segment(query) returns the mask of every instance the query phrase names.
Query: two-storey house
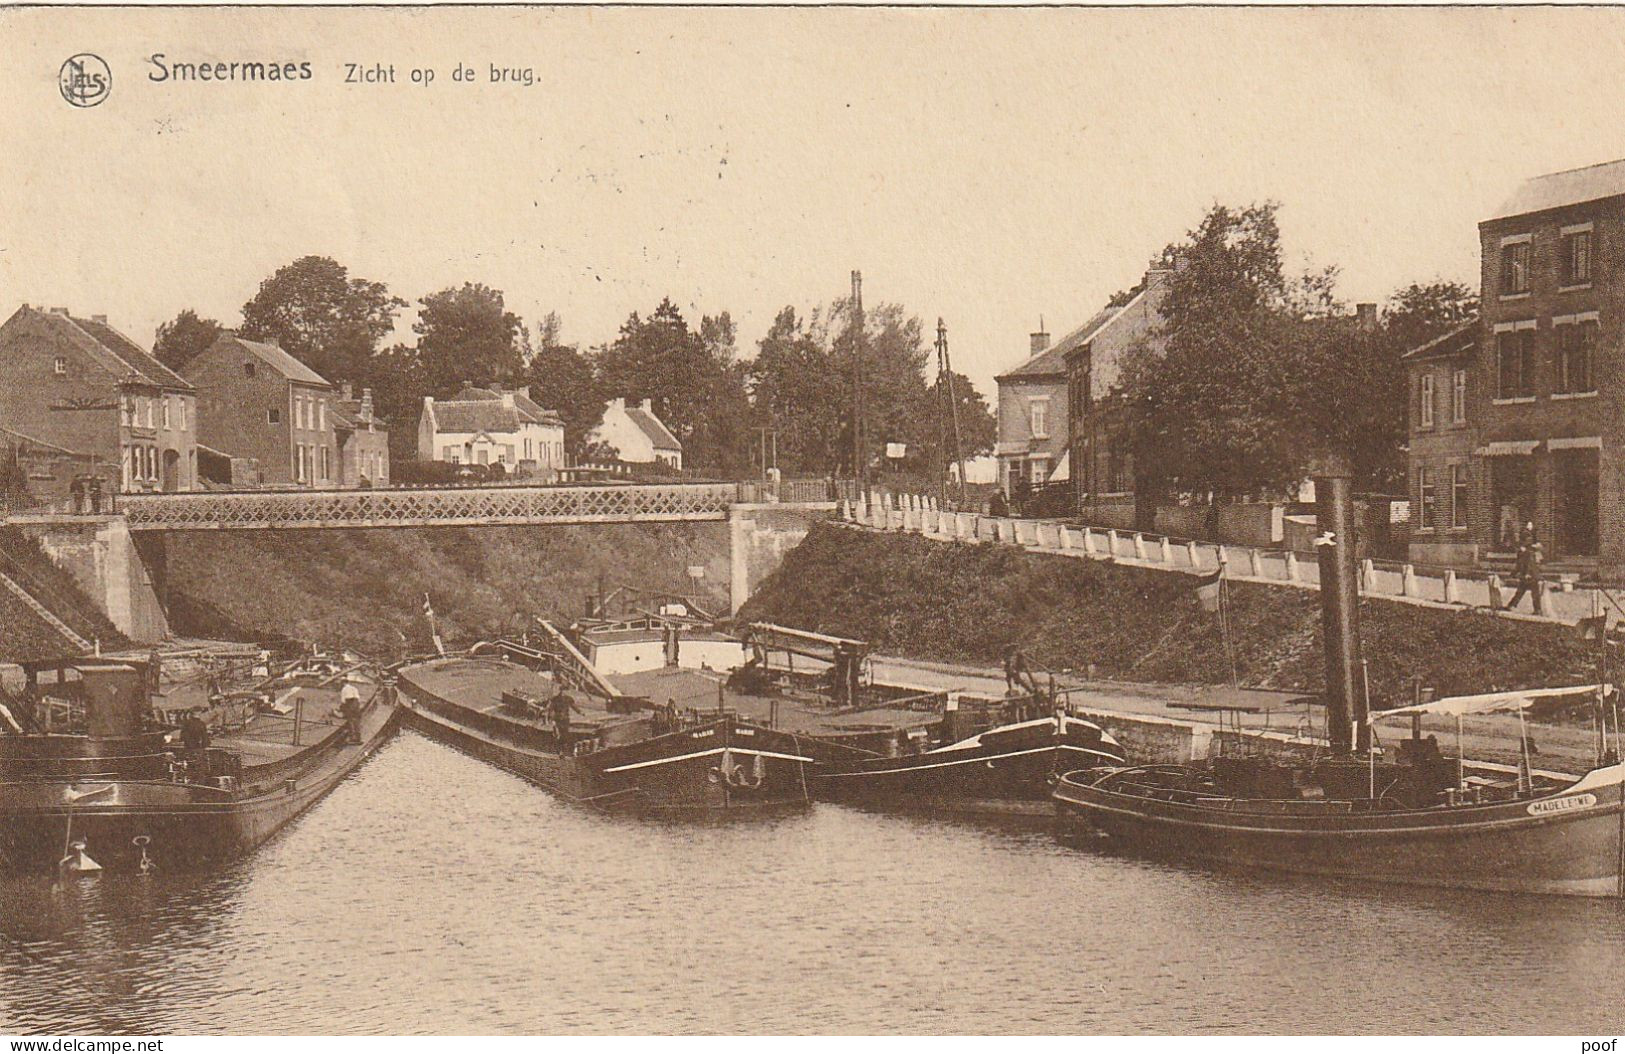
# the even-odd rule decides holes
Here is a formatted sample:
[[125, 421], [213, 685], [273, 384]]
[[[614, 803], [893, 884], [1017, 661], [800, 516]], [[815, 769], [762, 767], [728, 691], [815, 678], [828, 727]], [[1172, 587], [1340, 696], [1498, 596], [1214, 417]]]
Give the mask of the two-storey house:
[[1479, 441], [1469, 413], [1471, 396], [1478, 394], [1481, 323], [1476, 318], [1403, 355], [1407, 378], [1410, 487], [1410, 557], [1415, 563], [1442, 565], [1476, 565], [1480, 546], [1471, 526], [1483, 518], [1474, 511], [1475, 454]]
[[1030, 333], [1029, 358], [1013, 369], [997, 376], [997, 435], [995, 454], [999, 463], [999, 486], [1007, 497], [1047, 484], [1058, 471], [1063, 479], [1068, 430], [1067, 411], [1067, 382], [1063, 347], [1051, 346], [1048, 332]]
[[333, 408], [338, 395], [327, 380], [276, 345], [245, 339], [228, 330], [184, 367], [184, 375], [199, 391], [200, 439], [210, 447], [231, 459], [251, 459], [257, 462], [261, 481], [268, 486], [336, 487], [340, 484], [338, 436]]
[[345, 487], [370, 486], [386, 486], [389, 482], [389, 433], [375, 413], [372, 388], [363, 388], [359, 398], [355, 398], [351, 382], [342, 382], [333, 410], [339, 453], [339, 484]]
[[0, 328], [0, 420], [9, 431], [33, 442], [81, 456], [111, 488], [126, 491], [187, 491], [197, 486], [196, 391], [192, 384], [166, 367], [126, 335], [109, 325], [105, 316], [76, 317], [62, 307], [48, 311], [23, 305]]

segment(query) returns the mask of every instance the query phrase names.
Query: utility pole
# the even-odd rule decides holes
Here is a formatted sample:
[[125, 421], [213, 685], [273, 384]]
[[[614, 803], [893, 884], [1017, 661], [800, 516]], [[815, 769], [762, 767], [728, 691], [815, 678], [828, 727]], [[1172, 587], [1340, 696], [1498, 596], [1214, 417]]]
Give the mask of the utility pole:
[[854, 269], [851, 273], [852, 293], [853, 358], [853, 392], [852, 451], [854, 475], [860, 491], [865, 490], [867, 480], [864, 427], [863, 368], [865, 340], [864, 331], [864, 313], [862, 303], [862, 279], [860, 271]]
[[[966, 467], [962, 451], [957, 398], [948, 345], [944, 320], [939, 316], [936, 345], [939, 374], [939, 387], [945, 391], [949, 406], [948, 418], [952, 426], [953, 455], [959, 470], [959, 493], [961, 500], [966, 492]], [[946, 497], [946, 483], [944, 483], [944, 497]]]

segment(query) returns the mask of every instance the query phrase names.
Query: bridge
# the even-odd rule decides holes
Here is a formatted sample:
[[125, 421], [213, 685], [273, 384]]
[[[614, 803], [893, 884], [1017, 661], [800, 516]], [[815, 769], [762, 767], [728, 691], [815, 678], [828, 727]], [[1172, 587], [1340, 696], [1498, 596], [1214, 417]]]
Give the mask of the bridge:
[[543, 525], [632, 522], [726, 521], [731, 506], [742, 503], [741, 485], [733, 483], [674, 483], [656, 485], [451, 487], [329, 491], [243, 491], [126, 495], [119, 497], [117, 509], [133, 532], [310, 528], [314, 529], [442, 526]]

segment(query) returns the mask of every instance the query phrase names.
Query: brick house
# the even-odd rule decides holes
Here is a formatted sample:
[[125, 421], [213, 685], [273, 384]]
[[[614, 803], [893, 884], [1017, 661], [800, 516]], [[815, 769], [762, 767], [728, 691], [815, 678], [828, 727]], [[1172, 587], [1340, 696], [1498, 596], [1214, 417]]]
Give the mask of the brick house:
[[1077, 509], [1084, 510], [1094, 499], [1124, 497], [1134, 491], [1133, 459], [1116, 440], [1119, 424], [1109, 396], [1119, 380], [1124, 356], [1144, 344], [1161, 353], [1161, 311], [1171, 270], [1153, 269], [1146, 273], [1139, 291], [1122, 306], [1107, 309], [1060, 341], [1067, 380], [1068, 459]]
[[359, 399], [355, 398], [351, 383], [343, 382], [333, 408], [335, 427], [339, 451], [339, 484], [344, 487], [371, 486], [387, 486], [390, 479], [389, 433], [374, 413], [372, 388], [364, 388]]
[[1411, 502], [1409, 556], [1414, 563], [1441, 565], [1471, 565], [1477, 562], [1478, 546], [1470, 525], [1482, 517], [1473, 514], [1472, 486], [1478, 437], [1470, 421], [1470, 396], [1479, 389], [1480, 321], [1475, 319], [1402, 356], [1407, 374], [1410, 495]]
[[[1411, 490], [1414, 558], [1489, 563], [1513, 559], [1519, 526], [1533, 521], [1552, 564], [1614, 581], [1625, 579], [1625, 457], [1625, 423], [1620, 414], [1625, 395], [1625, 169], [1625, 160], [1531, 178], [1491, 217], [1481, 222], [1481, 320], [1475, 331], [1462, 332], [1458, 347], [1421, 348], [1407, 356], [1412, 388]], [[1462, 457], [1443, 383], [1465, 366], [1467, 430], [1473, 441], [1464, 480], [1444, 483]], [[1443, 485], [1466, 495], [1464, 518], [1453, 496], [1446, 527]], [[1432, 428], [1422, 427], [1426, 385], [1435, 401]], [[1430, 500], [1435, 510], [1431, 538], [1421, 522]]]
[[24, 304], [0, 328], [0, 422], [35, 443], [89, 460], [93, 474], [115, 480], [122, 491], [188, 491], [197, 487], [197, 412], [195, 388], [99, 315], [80, 318], [61, 308], [46, 311]]
[[275, 345], [249, 340], [228, 331], [184, 367], [184, 374], [199, 390], [199, 432], [203, 443], [231, 459], [256, 461], [262, 483], [267, 486], [333, 487], [340, 485], [338, 436], [333, 410], [338, 397], [330, 382]]

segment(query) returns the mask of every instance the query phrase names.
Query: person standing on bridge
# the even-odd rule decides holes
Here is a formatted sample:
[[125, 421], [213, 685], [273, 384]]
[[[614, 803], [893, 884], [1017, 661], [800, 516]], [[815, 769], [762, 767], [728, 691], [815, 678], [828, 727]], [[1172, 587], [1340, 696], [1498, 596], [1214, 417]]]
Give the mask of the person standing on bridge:
[[1515, 571], [1518, 583], [1518, 587], [1508, 605], [1508, 610], [1515, 609], [1526, 593], [1530, 594], [1533, 614], [1539, 615], [1543, 613], [1540, 576], [1540, 570], [1543, 560], [1543, 548], [1532, 522], [1527, 522], [1519, 546]]

